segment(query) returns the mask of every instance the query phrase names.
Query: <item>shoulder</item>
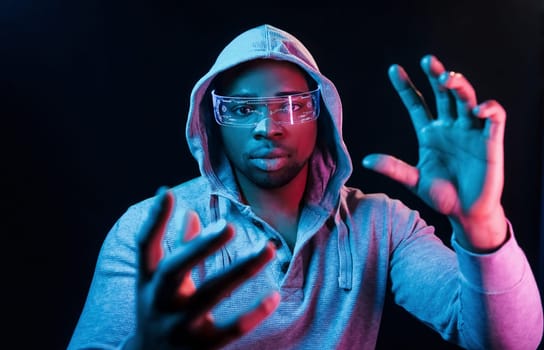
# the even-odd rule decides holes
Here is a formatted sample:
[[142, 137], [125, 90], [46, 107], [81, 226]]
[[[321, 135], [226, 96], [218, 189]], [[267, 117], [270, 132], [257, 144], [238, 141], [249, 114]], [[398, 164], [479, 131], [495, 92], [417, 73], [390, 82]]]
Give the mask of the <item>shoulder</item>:
[[363, 193], [360, 189], [347, 187], [343, 199], [343, 205], [352, 222], [360, 224], [355, 226], [360, 227], [362, 232], [371, 232], [378, 237], [387, 238], [387, 240], [392, 240], [395, 246], [407, 238], [429, 234], [434, 232], [434, 228], [428, 225], [425, 220], [421, 217], [419, 211], [411, 208], [403, 202], [384, 193]]
[[[203, 177], [197, 177], [181, 183], [169, 188], [169, 189], [174, 195], [176, 202], [185, 202], [189, 201], [193, 202], [200, 197], [209, 197], [210, 193], [210, 186], [208, 181]], [[157, 199], [157, 194], [151, 196], [129, 206], [125, 214], [126, 215], [137, 215], [140, 213], [149, 211]]]
[[[174, 195], [176, 207], [184, 207], [193, 206], [202, 201], [202, 198], [209, 198], [210, 192], [209, 182], [204, 177], [197, 177], [184, 182], [170, 188]], [[136, 229], [140, 226], [142, 222], [146, 220], [157, 200], [157, 195], [153, 195], [129, 206], [127, 209], [117, 221], [116, 225], [126, 228]]]
[[192, 206], [197, 203], [204, 199], [209, 200], [211, 192], [211, 188], [209, 180], [206, 178], [201, 176], [182, 183], [172, 188], [175, 198], [176, 202], [183, 204], [189, 204]]
[[345, 186], [342, 190], [342, 200], [349, 204], [355, 204], [359, 206], [372, 207], [387, 207], [396, 206], [407, 207], [400, 200], [393, 198], [386, 194], [377, 192], [375, 193], [364, 193], [361, 189], [353, 187]]
[[346, 209], [354, 215], [360, 215], [366, 217], [380, 217], [390, 222], [395, 222], [417, 221], [421, 219], [418, 211], [411, 208], [399, 199], [391, 197], [384, 193], [364, 193], [361, 189], [352, 187], [343, 187], [341, 200]]
[[[153, 208], [157, 202], [157, 195], [153, 195], [129, 206], [121, 216], [117, 220], [108, 235], [107, 241], [116, 246], [120, 244], [133, 245], [136, 233], [140, 232], [144, 224], [150, 217]], [[209, 204], [210, 188], [209, 183], [205, 178], [197, 177], [170, 188], [174, 195], [175, 199], [175, 206], [174, 219], [181, 215], [185, 209], [190, 208], [198, 211], [199, 207], [205, 208]]]

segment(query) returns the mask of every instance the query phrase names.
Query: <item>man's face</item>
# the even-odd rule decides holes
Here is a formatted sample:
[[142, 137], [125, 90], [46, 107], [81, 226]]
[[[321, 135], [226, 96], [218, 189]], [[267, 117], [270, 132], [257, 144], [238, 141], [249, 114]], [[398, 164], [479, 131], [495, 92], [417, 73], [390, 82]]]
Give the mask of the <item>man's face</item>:
[[[226, 154], [234, 168], [239, 181], [244, 182], [248, 181], [261, 188], [272, 189], [285, 185], [295, 178], [302, 170], [307, 168], [308, 161], [315, 147], [317, 132], [317, 124], [316, 120], [294, 125], [277, 123], [266, 115], [253, 127], [219, 126]], [[271, 60], [264, 60], [253, 63], [232, 76], [224, 88], [223, 94], [230, 96], [269, 97], [306, 92], [310, 90], [304, 74], [291, 63]]]

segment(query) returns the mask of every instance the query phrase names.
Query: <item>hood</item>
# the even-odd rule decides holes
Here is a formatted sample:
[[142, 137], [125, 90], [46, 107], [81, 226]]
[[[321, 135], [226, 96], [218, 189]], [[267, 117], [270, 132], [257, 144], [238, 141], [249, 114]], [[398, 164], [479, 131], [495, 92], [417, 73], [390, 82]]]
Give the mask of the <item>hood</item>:
[[293, 62], [306, 71], [321, 86], [321, 111], [318, 120], [318, 145], [311, 158], [310, 171], [306, 201], [321, 206], [323, 210], [337, 205], [340, 190], [351, 174], [352, 168], [351, 160], [342, 137], [342, 107], [340, 97], [334, 84], [320, 72], [316, 62], [308, 50], [297, 38], [285, 31], [268, 24], [264, 24], [245, 31], [233, 39], [220, 53], [210, 70], [195, 84], [190, 97], [190, 107], [186, 127], [186, 136], [190, 151], [198, 163], [201, 174], [210, 180], [213, 193], [235, 200], [240, 199], [231, 167], [222, 150], [215, 123], [212, 106], [210, 85], [217, 74], [241, 63], [256, 59], [273, 59]]

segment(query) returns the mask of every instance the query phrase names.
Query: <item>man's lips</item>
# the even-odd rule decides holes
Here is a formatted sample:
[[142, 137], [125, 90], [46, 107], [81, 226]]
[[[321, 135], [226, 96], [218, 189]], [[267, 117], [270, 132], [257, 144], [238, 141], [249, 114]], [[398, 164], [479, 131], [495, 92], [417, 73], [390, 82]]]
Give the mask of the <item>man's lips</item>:
[[278, 148], [272, 149], [259, 149], [254, 151], [249, 154], [249, 161], [252, 165], [261, 170], [266, 172], [277, 171], [281, 169], [287, 165], [289, 156], [288, 152], [282, 149]]
[[249, 156], [250, 159], [268, 159], [281, 158], [288, 157], [288, 152], [282, 149], [277, 148], [275, 149], [260, 149], [250, 153]]

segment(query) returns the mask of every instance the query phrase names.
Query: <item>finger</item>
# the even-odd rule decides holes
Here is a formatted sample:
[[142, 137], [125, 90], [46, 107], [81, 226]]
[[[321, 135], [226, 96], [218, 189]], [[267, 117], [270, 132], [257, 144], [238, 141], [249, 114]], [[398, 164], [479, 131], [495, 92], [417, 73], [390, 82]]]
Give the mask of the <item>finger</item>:
[[[276, 310], [280, 302], [280, 294], [275, 291], [261, 300], [251, 310], [229, 322], [222, 324], [213, 324], [213, 320], [209, 314], [193, 328], [198, 329], [199, 336], [194, 343], [195, 348], [219, 349], [230, 343], [234, 340], [249, 332], [253, 329]], [[186, 345], [189, 343], [187, 337], [179, 338]]]
[[187, 305], [192, 309], [191, 313], [196, 316], [199, 315], [204, 315], [208, 312], [227, 295], [231, 293], [236, 288], [258, 273], [268, 262], [274, 258], [275, 254], [275, 249], [273, 243], [269, 242], [261, 251], [247, 258], [226, 272], [215, 277], [205, 282], [188, 301]]
[[149, 278], [156, 269], [163, 256], [162, 242], [168, 222], [172, 214], [174, 206], [174, 197], [172, 193], [164, 188], [160, 188], [156, 200], [138, 238], [140, 276], [145, 279]]
[[238, 320], [237, 325], [240, 332], [245, 334], [251, 330], [261, 322], [267, 317], [275, 311], [279, 304], [281, 298], [279, 292], [274, 292], [262, 300], [254, 309], [247, 313], [241, 316]]
[[216, 328], [217, 346], [223, 346], [231, 341], [240, 337], [252, 330], [275, 311], [279, 305], [281, 298], [278, 292], [274, 291], [269, 295], [259, 301], [257, 305], [248, 312], [235, 319], [235, 320], [224, 325], [218, 326]]
[[180, 284], [184, 282], [187, 274], [189, 274], [193, 267], [226, 244], [234, 235], [234, 228], [223, 220], [219, 221], [209, 226], [206, 234], [201, 234], [175, 251], [163, 260], [160, 266], [155, 272], [154, 277], [156, 281], [156, 292], [158, 303], [166, 306], [164, 307], [172, 307], [174, 302], [179, 304], [184, 302], [183, 298], [177, 300]]
[[480, 118], [485, 119], [484, 136], [492, 141], [502, 144], [503, 143], [506, 119], [506, 112], [502, 105], [495, 100], [488, 100], [474, 108], [473, 112], [476, 117]]
[[417, 133], [420, 130], [432, 120], [432, 117], [424, 100], [420, 92], [414, 86], [405, 70], [400, 66], [395, 64], [389, 67], [388, 74], [391, 82], [409, 113]]
[[197, 213], [191, 210], [186, 213], [184, 222], [184, 226], [181, 228], [184, 233], [184, 241], [190, 241], [200, 233], [201, 229], [201, 225], [200, 220]]
[[474, 89], [467, 79], [461, 73], [451, 72], [443, 72], [439, 78], [439, 82], [446, 88], [450, 90], [454, 96], [456, 101], [457, 117], [456, 123], [464, 127], [472, 127], [474, 120], [472, 117], [472, 110], [476, 105], [476, 94]]
[[417, 186], [419, 179], [419, 173], [418, 169], [390, 155], [376, 154], [366, 155], [362, 163], [364, 167], [365, 167], [382, 174], [404, 185], [411, 189], [415, 188]]
[[[196, 237], [201, 231], [201, 224], [200, 219], [197, 213], [193, 210], [187, 210], [184, 215], [182, 225], [177, 235], [177, 237], [174, 243], [175, 248], [180, 247], [183, 242], [189, 241]], [[178, 298], [188, 297], [194, 293], [196, 289], [194, 282], [191, 277], [190, 270], [183, 275], [183, 276], [178, 288], [177, 293]]]
[[446, 89], [442, 85], [439, 81], [440, 75], [444, 73], [445, 69], [442, 63], [433, 55], [428, 54], [424, 56], [420, 62], [420, 65], [422, 69], [427, 76], [434, 94], [437, 108], [437, 118], [446, 122], [452, 122], [453, 120], [452, 116], [455, 114], [455, 103], [452, 94]]
[[183, 243], [191, 240], [196, 237], [200, 233], [202, 229], [200, 219], [198, 215], [194, 210], [188, 209], [184, 214], [182, 222], [180, 229], [177, 233], [176, 238], [173, 245], [177, 248]]
[[176, 299], [179, 300], [183, 300], [183, 298], [186, 298], [194, 294], [196, 290], [196, 286], [191, 276], [190, 270], [184, 274], [177, 290], [177, 295]]

